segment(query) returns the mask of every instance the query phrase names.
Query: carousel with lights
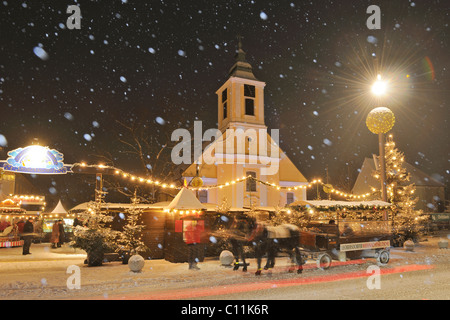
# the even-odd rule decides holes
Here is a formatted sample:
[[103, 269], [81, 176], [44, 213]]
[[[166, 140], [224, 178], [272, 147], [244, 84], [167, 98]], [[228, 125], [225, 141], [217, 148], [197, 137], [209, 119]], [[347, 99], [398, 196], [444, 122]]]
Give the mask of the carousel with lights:
[[14, 247], [23, 245], [23, 240], [20, 240], [19, 231], [21, 224], [24, 224], [26, 217], [26, 210], [20, 207], [20, 203], [15, 201], [11, 199], [5, 199], [0, 204], [0, 247]]

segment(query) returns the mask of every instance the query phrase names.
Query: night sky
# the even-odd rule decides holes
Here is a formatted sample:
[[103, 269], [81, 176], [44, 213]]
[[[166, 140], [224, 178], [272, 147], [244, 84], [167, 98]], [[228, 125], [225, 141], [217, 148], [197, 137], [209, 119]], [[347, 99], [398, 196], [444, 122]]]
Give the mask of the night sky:
[[[330, 183], [345, 189], [352, 186], [364, 159], [378, 153], [377, 137], [366, 128], [365, 119], [370, 110], [379, 105], [388, 106], [396, 116], [396, 123], [392, 131], [399, 149], [404, 152], [407, 161], [448, 186], [450, 176], [449, 155], [450, 59], [449, 40], [450, 2], [446, 0], [409, 1], [405, 0], [385, 1], [246, 1], [201, 0], [133, 1], [36, 1], [6, 0], [1, 2], [0, 83], [0, 157], [5, 160], [7, 151], [37, 142], [64, 153], [66, 163], [84, 162], [95, 164], [107, 157], [118, 167], [139, 174], [145, 174], [137, 159], [128, 153], [119, 140], [124, 134], [117, 121], [145, 124], [146, 134], [154, 137], [156, 147], [166, 143], [163, 138], [177, 128], [190, 128], [195, 120], [203, 120], [203, 130], [217, 127], [217, 98], [215, 92], [226, 80], [237, 48], [236, 35], [243, 35], [243, 47], [258, 79], [265, 82], [265, 102], [266, 124], [270, 129], [280, 129], [280, 145], [307, 179], [325, 178], [328, 165]], [[68, 208], [93, 198], [92, 176], [71, 174], [66, 176], [29, 177], [47, 195], [49, 205], [60, 197]], [[382, 101], [375, 100], [368, 91], [378, 73], [391, 81], [391, 93]], [[381, 8], [381, 30], [369, 30], [366, 25], [367, 7], [375, 3]], [[80, 31], [67, 29], [67, 5], [78, 4], [82, 15]]]

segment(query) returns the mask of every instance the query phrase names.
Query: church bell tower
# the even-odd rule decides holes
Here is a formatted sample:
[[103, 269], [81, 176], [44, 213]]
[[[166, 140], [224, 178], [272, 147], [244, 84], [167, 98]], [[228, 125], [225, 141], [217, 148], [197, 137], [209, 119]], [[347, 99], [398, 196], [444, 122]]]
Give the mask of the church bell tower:
[[257, 79], [253, 74], [252, 67], [246, 60], [246, 54], [242, 48], [241, 36], [239, 40], [238, 50], [235, 57], [235, 62], [229, 72], [228, 79], [219, 89], [216, 93], [218, 97], [218, 129], [224, 132], [226, 129], [239, 127], [245, 129], [249, 128], [258, 129], [266, 128], [264, 120], [264, 91], [265, 83]]

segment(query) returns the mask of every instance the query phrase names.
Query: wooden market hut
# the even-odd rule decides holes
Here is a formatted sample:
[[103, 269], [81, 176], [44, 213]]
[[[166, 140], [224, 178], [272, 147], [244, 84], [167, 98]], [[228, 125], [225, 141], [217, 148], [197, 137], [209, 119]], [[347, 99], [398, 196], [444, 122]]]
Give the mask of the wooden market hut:
[[[145, 226], [142, 232], [142, 240], [148, 248], [147, 252], [140, 253], [145, 259], [160, 259], [164, 258], [165, 229], [166, 217], [166, 213], [164, 210], [170, 202], [159, 202], [161, 203], [149, 204], [139, 204], [135, 205], [137, 209], [142, 209], [141, 222], [139, 222]], [[113, 223], [115, 229], [119, 229], [123, 224], [120, 217], [134, 205], [130, 203], [102, 203], [102, 210], [104, 210], [115, 216]], [[88, 209], [88, 202], [85, 202], [69, 210], [69, 213], [76, 214], [84, 211]]]
[[[184, 241], [184, 232], [187, 226], [192, 224], [196, 224], [203, 227], [206, 232], [207, 225], [206, 227], [204, 214], [207, 208], [198, 200], [193, 191], [187, 188], [182, 188], [175, 198], [170, 203], [165, 209], [167, 213], [166, 220], [165, 249], [165, 259], [171, 262], [188, 262], [188, 249], [187, 245]], [[203, 260], [204, 255], [202, 255], [199, 260]], [[203, 239], [202, 243], [204, 243], [208, 240]]]

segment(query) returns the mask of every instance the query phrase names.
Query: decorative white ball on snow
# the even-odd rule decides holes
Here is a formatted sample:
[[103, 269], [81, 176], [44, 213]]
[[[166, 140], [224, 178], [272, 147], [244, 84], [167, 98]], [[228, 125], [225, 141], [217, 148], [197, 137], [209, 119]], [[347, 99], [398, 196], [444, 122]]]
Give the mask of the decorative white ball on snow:
[[407, 251], [414, 251], [414, 242], [412, 240], [408, 240], [404, 242], [404, 249]]
[[144, 266], [145, 265], [145, 261], [143, 257], [139, 255], [134, 255], [130, 257], [128, 263], [129, 269], [134, 272], [140, 272]]
[[439, 248], [444, 249], [448, 249], [448, 240], [446, 239], [441, 239], [438, 243]]
[[220, 255], [219, 258], [222, 265], [229, 266], [233, 263], [234, 259], [233, 253], [227, 250], [223, 250]]

